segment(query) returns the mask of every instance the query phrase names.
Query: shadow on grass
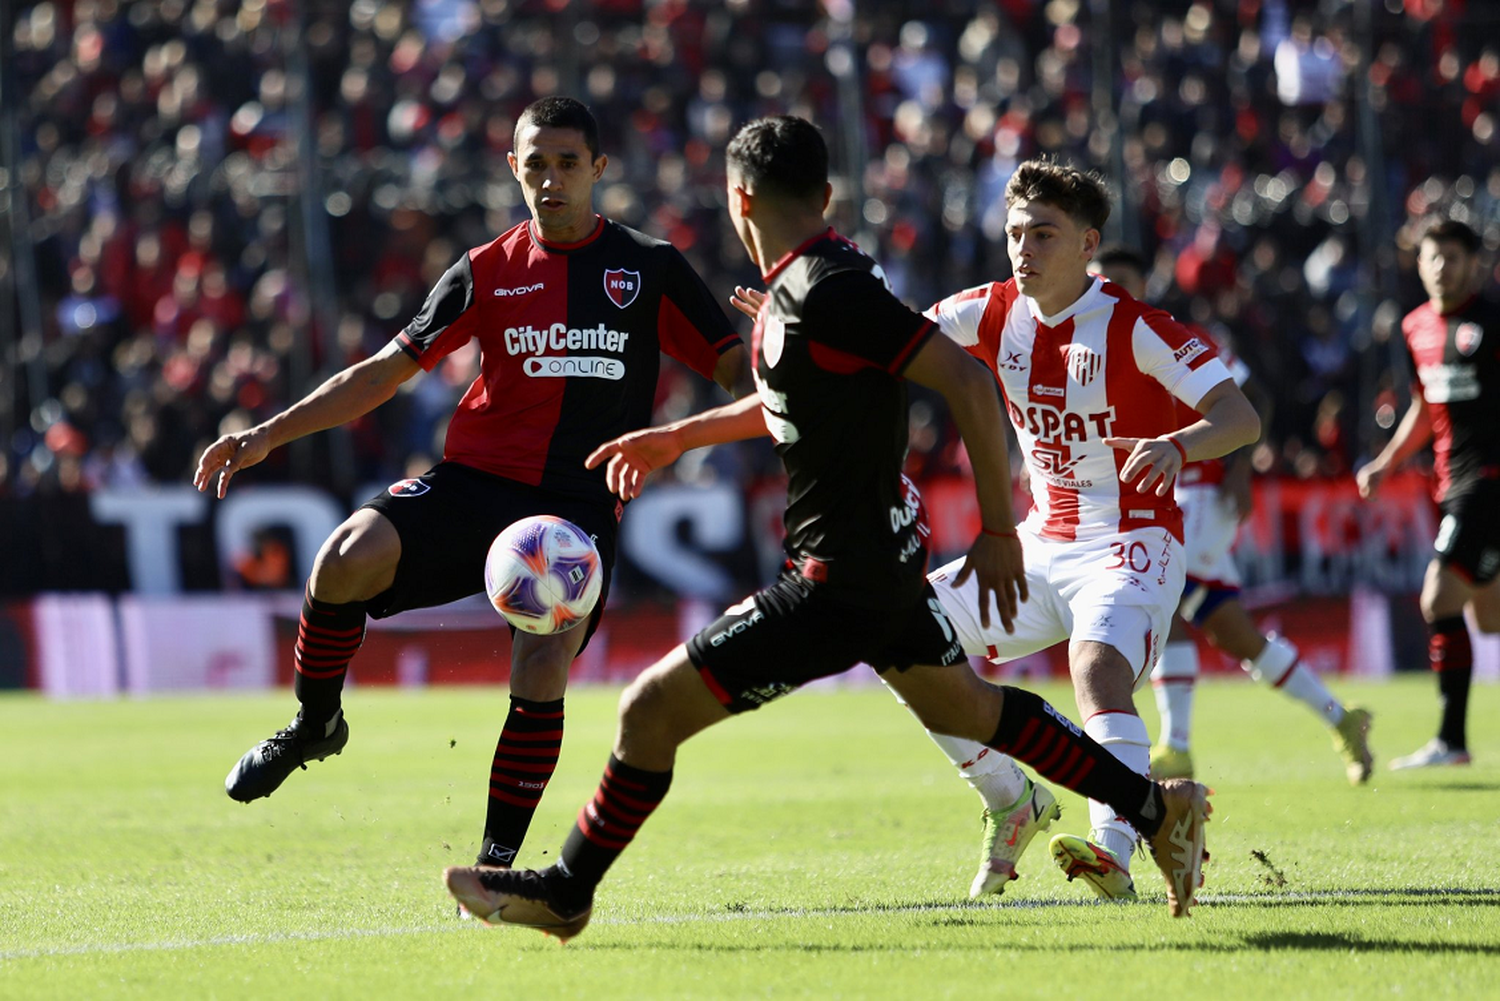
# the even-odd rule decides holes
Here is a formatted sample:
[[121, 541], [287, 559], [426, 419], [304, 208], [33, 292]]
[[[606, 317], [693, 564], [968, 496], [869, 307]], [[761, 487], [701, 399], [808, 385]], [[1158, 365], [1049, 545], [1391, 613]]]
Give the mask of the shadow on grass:
[[1500, 780], [1487, 782], [1470, 780], [1464, 780], [1446, 781], [1439, 780], [1426, 782], [1421, 788], [1434, 789], [1439, 789], [1450, 792], [1491, 792], [1500, 791]]
[[[1461, 907], [1500, 907], [1500, 888], [1436, 887], [1400, 887], [1318, 891], [1296, 891], [1288, 890], [1245, 893], [1206, 893], [1199, 896], [1198, 905], [1213, 907], [1341, 906], [1346, 907], [1397, 906], [1420, 904], [1426, 906], [1445, 905]], [[810, 908], [786, 907], [756, 907], [741, 903], [732, 903], [724, 906], [728, 914], [746, 914], [770, 918], [867, 914], [920, 914], [928, 912], [952, 916], [944, 919], [962, 923], [971, 923], [973, 919], [962, 915], [979, 915], [994, 911], [1094, 907], [1115, 908], [1135, 905], [1083, 897], [1072, 898], [1006, 899], [990, 902], [955, 901], [948, 899], [899, 903], [861, 903]], [[1156, 906], [1162, 898], [1145, 898], [1140, 906]]]
[[1335, 952], [1343, 953], [1358, 952], [1394, 953], [1418, 951], [1425, 955], [1438, 954], [1459, 954], [1500, 956], [1500, 943], [1460, 943], [1437, 940], [1368, 939], [1337, 932], [1269, 932], [1265, 933], [1249, 933], [1241, 936], [1244, 948], [1265, 951]]

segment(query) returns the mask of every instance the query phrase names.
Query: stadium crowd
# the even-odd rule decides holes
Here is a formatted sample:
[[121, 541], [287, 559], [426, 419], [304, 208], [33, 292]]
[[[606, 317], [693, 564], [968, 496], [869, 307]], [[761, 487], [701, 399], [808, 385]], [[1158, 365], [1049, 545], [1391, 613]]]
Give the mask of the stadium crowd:
[[[836, 153], [838, 224], [884, 263], [899, 295], [919, 308], [962, 286], [1007, 276], [999, 195], [1017, 162], [1047, 152], [1109, 173], [1131, 207], [1115, 236], [1133, 239], [1153, 262], [1149, 297], [1223, 334], [1272, 391], [1276, 405], [1256, 466], [1298, 476], [1347, 474], [1370, 443], [1359, 432], [1400, 412], [1399, 316], [1422, 299], [1413, 264], [1418, 220], [1436, 211], [1463, 218], [1500, 248], [1500, 48], [1496, 14], [1473, 0], [1384, 0], [1365, 27], [1345, 0], [1209, 0], [1116, 4], [1107, 31], [1081, 0], [914, 3], [658, 0], [356, 0], [352, 5], [281, 0], [80, 0], [20, 5], [11, 42], [26, 219], [14, 218], [32, 260], [0, 252], [1, 281], [35, 270], [27, 294], [40, 304], [40, 330], [14, 323], [0, 380], [0, 496], [187, 481], [201, 447], [225, 430], [253, 425], [327, 374], [378, 349], [416, 311], [427, 289], [459, 253], [525, 218], [519, 191], [505, 164], [516, 114], [537, 95], [575, 93], [597, 113], [610, 162], [597, 207], [607, 215], [675, 243], [723, 297], [737, 283], [755, 283], [723, 219], [723, 144], [741, 121], [784, 110], [821, 122]], [[442, 422], [475, 370], [463, 351], [351, 429], [270, 461], [260, 478], [319, 482], [339, 492], [425, 468], [441, 449]], [[922, 400], [913, 419], [913, 463], [919, 474], [963, 467], [957, 434]], [[706, 385], [668, 367], [658, 392], [659, 420], [700, 408]], [[1102, 36], [1114, 65], [1108, 108], [1094, 94]], [[769, 470], [768, 454], [745, 447], [710, 459]]]

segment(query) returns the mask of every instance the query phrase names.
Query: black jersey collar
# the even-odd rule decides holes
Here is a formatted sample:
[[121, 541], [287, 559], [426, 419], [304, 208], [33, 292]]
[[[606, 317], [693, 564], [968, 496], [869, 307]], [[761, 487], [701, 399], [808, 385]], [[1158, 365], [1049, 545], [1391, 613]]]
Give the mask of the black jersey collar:
[[815, 244], [826, 239], [838, 239], [838, 235], [832, 227], [828, 227], [825, 231], [810, 238], [792, 250], [783, 255], [769, 270], [763, 274], [763, 281], [769, 283], [783, 270]]
[[557, 252], [568, 252], [580, 249], [597, 240], [604, 230], [605, 219], [596, 213], [596, 224], [591, 233], [580, 241], [568, 243], [560, 243], [548, 241], [542, 238], [533, 220], [528, 222], [529, 232], [534, 242], [545, 250]]

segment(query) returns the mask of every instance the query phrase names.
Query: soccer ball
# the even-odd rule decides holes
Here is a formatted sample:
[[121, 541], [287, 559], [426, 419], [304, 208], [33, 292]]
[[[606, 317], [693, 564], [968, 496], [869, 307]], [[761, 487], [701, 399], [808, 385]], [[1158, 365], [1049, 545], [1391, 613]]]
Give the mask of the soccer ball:
[[484, 574], [486, 591], [492, 605], [517, 629], [534, 634], [552, 634], [567, 631], [587, 619], [598, 601], [602, 586], [601, 555], [587, 534], [570, 522], [559, 517], [543, 515], [524, 518], [508, 526], [495, 538], [487, 554]]

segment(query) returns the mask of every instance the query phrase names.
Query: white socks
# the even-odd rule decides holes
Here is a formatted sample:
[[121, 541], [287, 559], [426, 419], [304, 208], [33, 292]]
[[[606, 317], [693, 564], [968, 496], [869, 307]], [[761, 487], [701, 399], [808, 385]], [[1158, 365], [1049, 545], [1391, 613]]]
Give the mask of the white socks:
[[[933, 732], [928, 729], [927, 734], [957, 769], [959, 773], [980, 796], [987, 810], [998, 810], [1008, 808], [1019, 801], [1026, 789], [1026, 778], [1012, 758], [1003, 753], [976, 741]], [[895, 696], [898, 702], [910, 709], [898, 693], [887, 684], [887, 689]]]
[[1152, 683], [1161, 720], [1161, 738], [1163, 743], [1176, 750], [1184, 751], [1189, 750], [1195, 685], [1199, 672], [1199, 663], [1196, 642], [1190, 641], [1167, 642], [1151, 674]]
[[[1135, 714], [1122, 712], [1100, 712], [1093, 715], [1084, 724], [1084, 731], [1130, 769], [1144, 776], [1149, 772], [1150, 739], [1144, 721]], [[1137, 832], [1108, 805], [1090, 800], [1089, 809], [1092, 832], [1091, 840], [1114, 855], [1118, 863], [1128, 871], [1137, 840]]]
[[1026, 789], [1026, 776], [1008, 755], [975, 741], [927, 731], [929, 736], [955, 766], [961, 775], [980, 796], [987, 810], [1001, 810], [1012, 806], [1020, 800]]
[[1304, 703], [1322, 718], [1329, 727], [1336, 726], [1344, 717], [1344, 707], [1330, 692], [1315, 673], [1299, 662], [1299, 650], [1283, 637], [1273, 634], [1267, 637], [1267, 645], [1255, 660], [1242, 661], [1242, 667], [1257, 680], [1279, 689], [1289, 696]]

